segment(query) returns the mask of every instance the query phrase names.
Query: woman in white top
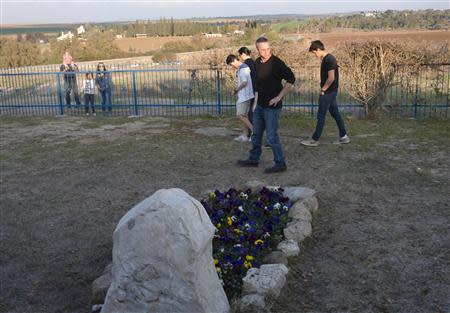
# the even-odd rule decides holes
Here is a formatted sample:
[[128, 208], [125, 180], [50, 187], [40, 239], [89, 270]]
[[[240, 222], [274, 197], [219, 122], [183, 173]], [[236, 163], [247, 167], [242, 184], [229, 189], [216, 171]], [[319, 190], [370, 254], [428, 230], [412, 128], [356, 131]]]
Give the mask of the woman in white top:
[[84, 93], [85, 107], [85, 112], [88, 117], [89, 115], [89, 104], [90, 106], [92, 111], [92, 115], [94, 116], [96, 115], [95, 110], [94, 100], [95, 94], [95, 81], [92, 72], [88, 72], [87, 74], [86, 72], [86, 78], [83, 82]]

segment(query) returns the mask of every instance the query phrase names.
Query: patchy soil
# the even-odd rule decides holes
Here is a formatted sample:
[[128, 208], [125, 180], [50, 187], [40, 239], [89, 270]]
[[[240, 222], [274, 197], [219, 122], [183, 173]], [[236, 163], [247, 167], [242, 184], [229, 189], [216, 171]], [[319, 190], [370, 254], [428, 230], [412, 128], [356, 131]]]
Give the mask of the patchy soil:
[[281, 135], [288, 163], [288, 172], [268, 176], [263, 173], [263, 168], [272, 164], [271, 150], [264, 150], [259, 169], [243, 169], [236, 167], [235, 160], [246, 157], [250, 144], [233, 142], [239, 126], [233, 119], [205, 118], [180, 119], [160, 118], [0, 118], [1, 206], [1, 269], [0, 312], [86, 312], [90, 310], [91, 284], [111, 259], [112, 233], [118, 221], [132, 206], [161, 188], [181, 187], [197, 198], [205, 196], [207, 190], [241, 185], [250, 180], [262, 180], [271, 185], [303, 185], [318, 189], [320, 208], [313, 220], [313, 236], [303, 243], [300, 255], [291, 261], [287, 284], [274, 304], [274, 312], [450, 312], [450, 126], [446, 120], [386, 120], [370, 121], [346, 120], [353, 143], [343, 146], [333, 145], [337, 130], [332, 122], [328, 121], [321, 146], [314, 148], [300, 146], [299, 139], [311, 135], [315, 120], [294, 116], [283, 118]]

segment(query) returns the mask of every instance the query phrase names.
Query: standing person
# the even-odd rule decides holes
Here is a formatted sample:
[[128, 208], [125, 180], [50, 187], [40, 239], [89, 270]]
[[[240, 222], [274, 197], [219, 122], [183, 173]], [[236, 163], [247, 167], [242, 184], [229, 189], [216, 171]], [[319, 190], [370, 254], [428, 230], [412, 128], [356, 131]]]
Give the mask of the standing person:
[[99, 62], [97, 67], [96, 82], [97, 87], [101, 94], [102, 102], [102, 110], [104, 113], [107, 109], [110, 113], [112, 110], [111, 94], [112, 92], [112, 83], [111, 79], [110, 72], [107, 71], [105, 66], [103, 62]]
[[77, 107], [80, 106], [80, 101], [78, 91], [77, 81], [75, 72], [78, 72], [78, 67], [76, 63], [74, 63], [73, 58], [70, 53], [66, 51], [63, 56], [63, 63], [60, 67], [60, 71], [66, 73], [63, 75], [64, 83], [64, 88], [67, 108], [71, 108], [71, 92], [73, 91], [76, 104]]
[[[251, 57], [251, 51], [246, 47], [241, 47], [238, 51], [239, 56], [240, 60], [246, 64], [250, 69], [250, 75], [251, 75], [253, 91], [257, 90], [256, 89], [256, 72], [255, 63], [253, 59]], [[253, 116], [253, 112], [252, 108], [254, 99], [251, 99], [252, 106], [249, 108], [248, 115], [249, 122], [252, 123]], [[247, 135], [250, 139], [252, 133], [251, 129], [248, 129], [248, 133]]]
[[89, 115], [89, 105], [91, 106], [92, 114], [94, 117], [96, 115], [94, 103], [95, 91], [95, 82], [94, 77], [92, 72], [87, 72], [86, 75], [85, 79], [83, 82], [84, 94], [85, 112], [88, 117]]
[[236, 69], [236, 84], [237, 86], [233, 94], [237, 96], [236, 109], [236, 113], [239, 120], [242, 124], [243, 128], [243, 134], [234, 139], [237, 141], [244, 142], [248, 142], [247, 131], [249, 128], [251, 132], [253, 128], [251, 123], [248, 118], [248, 113], [253, 103], [254, 95], [251, 76], [250, 69], [246, 64], [241, 62], [235, 55], [231, 54], [226, 58], [226, 64]]
[[[287, 168], [278, 132], [280, 115], [282, 106], [282, 100], [295, 82], [295, 77], [292, 71], [282, 60], [271, 53], [269, 40], [263, 36], [256, 40], [256, 48], [260, 56], [255, 62], [256, 72], [257, 75], [256, 82], [255, 103], [253, 107], [253, 124], [252, 147], [248, 159], [238, 161], [238, 165], [246, 167], [257, 167], [260, 159], [262, 138], [265, 129], [267, 133], [267, 137], [273, 153], [275, 165], [265, 169], [266, 173], [284, 172]], [[283, 87], [282, 82], [283, 78], [286, 82]]]
[[320, 75], [321, 79], [320, 84], [321, 89], [319, 99], [319, 106], [317, 118], [317, 123], [315, 131], [310, 140], [305, 140], [301, 141], [301, 144], [314, 147], [319, 145], [319, 141], [325, 124], [325, 119], [328, 110], [335, 120], [339, 131], [339, 140], [335, 143], [342, 144], [350, 143], [342, 116], [340, 115], [336, 99], [339, 83], [339, 71], [337, 62], [335, 57], [327, 52], [322, 42], [318, 40], [315, 41], [312, 41], [309, 49], [315, 56], [321, 60], [321, 71]]

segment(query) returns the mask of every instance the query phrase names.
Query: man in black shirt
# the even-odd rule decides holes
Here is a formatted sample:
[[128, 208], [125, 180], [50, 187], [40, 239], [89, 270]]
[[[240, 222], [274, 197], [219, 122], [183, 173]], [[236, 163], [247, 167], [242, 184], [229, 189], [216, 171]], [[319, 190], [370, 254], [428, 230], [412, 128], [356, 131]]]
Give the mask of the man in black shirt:
[[351, 142], [346, 131], [343, 119], [339, 112], [336, 100], [339, 83], [339, 70], [335, 57], [327, 52], [322, 42], [318, 40], [312, 42], [309, 51], [313, 53], [317, 58], [321, 59], [321, 75], [319, 105], [316, 128], [311, 140], [305, 140], [301, 142], [303, 145], [310, 146], [318, 146], [320, 137], [324, 128], [327, 111], [329, 111], [331, 115], [336, 121], [339, 131], [339, 140], [336, 142], [340, 144], [345, 144]]
[[[284, 172], [287, 168], [281, 144], [278, 133], [279, 123], [279, 119], [281, 112], [283, 98], [295, 82], [295, 77], [291, 69], [279, 58], [271, 54], [269, 41], [266, 38], [262, 37], [256, 41], [256, 48], [261, 56], [255, 60], [256, 76], [256, 84], [255, 99], [253, 109], [253, 124], [252, 147], [248, 159], [238, 161], [239, 166], [254, 167], [258, 166], [261, 150], [262, 135], [265, 129], [267, 133], [267, 138], [273, 152], [275, 165], [265, 170], [266, 173]], [[282, 80], [286, 81], [283, 87]]]

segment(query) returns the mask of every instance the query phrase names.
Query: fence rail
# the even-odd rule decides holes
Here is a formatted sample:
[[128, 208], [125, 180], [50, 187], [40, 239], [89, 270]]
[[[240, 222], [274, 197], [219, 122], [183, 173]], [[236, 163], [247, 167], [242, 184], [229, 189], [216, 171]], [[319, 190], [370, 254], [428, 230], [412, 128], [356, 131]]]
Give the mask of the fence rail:
[[[235, 99], [232, 95], [234, 84], [233, 72], [223, 69], [212, 69], [201, 66], [181, 66], [177, 65], [154, 67], [142, 64], [109, 65], [112, 82], [112, 109], [110, 113], [106, 108], [104, 113], [119, 116], [141, 115], [158, 116], [187, 116], [208, 114], [217, 115], [229, 115], [235, 113]], [[0, 69], [0, 115], [38, 115], [42, 116], [61, 115], [77, 116], [85, 114], [82, 83], [86, 73], [95, 70], [94, 64], [81, 67], [80, 71], [75, 73], [77, 83], [74, 88], [80, 96], [80, 105], [75, 104], [73, 91], [71, 91], [71, 107], [65, 100], [66, 84], [64, 80], [64, 73], [58, 71], [57, 67], [36, 67], [24, 69]], [[388, 90], [384, 107], [387, 114], [396, 116], [419, 117], [449, 117], [450, 64], [424, 64], [416, 74], [400, 69], [395, 78], [394, 83]], [[317, 89], [319, 78], [319, 68], [315, 66], [308, 66], [296, 72], [297, 82], [284, 101], [284, 111], [301, 113], [314, 116], [318, 106], [319, 87]], [[350, 97], [344, 87], [338, 94], [338, 103], [345, 114], [360, 116], [365, 114], [363, 106]], [[98, 92], [95, 96], [95, 107], [98, 112], [102, 112], [101, 96]]]

